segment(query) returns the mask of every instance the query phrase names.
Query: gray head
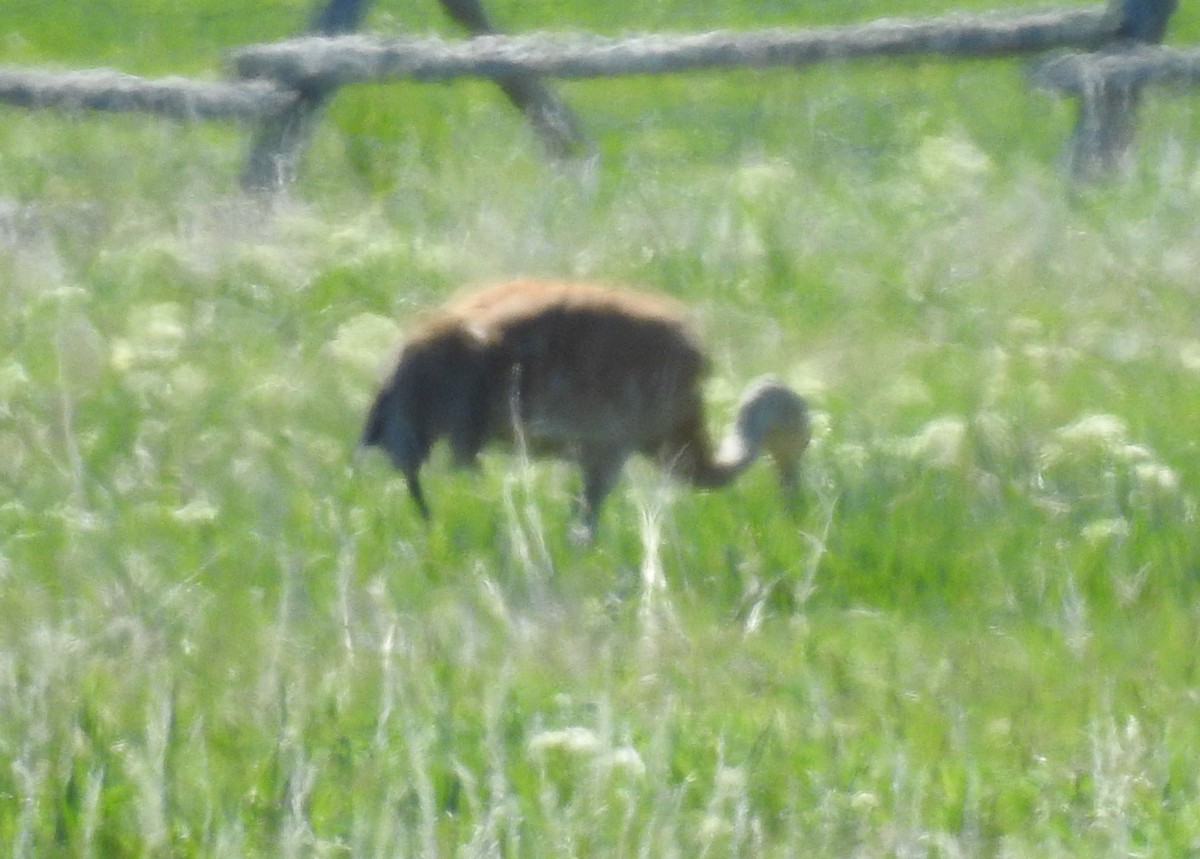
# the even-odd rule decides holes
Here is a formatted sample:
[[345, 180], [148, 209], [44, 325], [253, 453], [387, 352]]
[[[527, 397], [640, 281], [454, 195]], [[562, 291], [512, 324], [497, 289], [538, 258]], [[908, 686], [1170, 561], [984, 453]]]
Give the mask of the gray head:
[[738, 408], [737, 435], [753, 449], [765, 449], [771, 456], [779, 470], [781, 483], [789, 494], [796, 488], [799, 462], [811, 439], [811, 424], [807, 402], [775, 377], [767, 376], [755, 380], [744, 393]]

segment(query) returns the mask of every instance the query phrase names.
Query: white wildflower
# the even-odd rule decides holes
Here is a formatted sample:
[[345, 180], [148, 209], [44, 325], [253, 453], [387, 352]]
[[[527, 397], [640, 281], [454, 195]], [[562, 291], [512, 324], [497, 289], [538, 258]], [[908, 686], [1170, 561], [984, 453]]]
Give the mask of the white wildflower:
[[1153, 459], [1153, 454], [1146, 446], [1132, 443], [1124, 443], [1113, 448], [1112, 452], [1115, 458], [1124, 462], [1135, 463]]
[[923, 406], [931, 404], [934, 399], [927, 385], [920, 379], [914, 376], [902, 375], [890, 382], [886, 394], [887, 402], [898, 407], [917, 406]]
[[1071, 347], [1036, 343], [1031, 343], [1026, 345], [1021, 349], [1021, 353], [1034, 368], [1041, 372], [1069, 367], [1078, 363], [1082, 355], [1078, 350]]
[[361, 313], [347, 320], [337, 327], [334, 338], [326, 345], [326, 350], [337, 362], [363, 375], [377, 373], [393, 357], [401, 330], [395, 321], [374, 313]]
[[818, 446], [828, 439], [832, 430], [832, 423], [831, 418], [828, 412], [818, 410], [810, 411], [810, 429], [812, 444]]
[[178, 357], [187, 335], [182, 306], [174, 302], [163, 302], [134, 306], [127, 319], [126, 336], [113, 344], [111, 362], [118, 371], [125, 372], [147, 365], [170, 363]]
[[987, 178], [994, 168], [990, 157], [971, 141], [962, 136], [929, 136], [923, 140], [917, 152], [917, 165], [919, 173], [933, 185], [961, 187]]
[[1043, 323], [1039, 320], [1028, 317], [1014, 317], [1008, 321], [1006, 328], [1009, 334], [1015, 339], [1028, 340], [1041, 335], [1044, 329]]
[[173, 399], [182, 403], [194, 402], [200, 399], [209, 388], [209, 377], [204, 371], [192, 364], [182, 364], [171, 371], [168, 378], [168, 390]]
[[1155, 462], [1142, 462], [1135, 466], [1134, 472], [1139, 485], [1147, 489], [1165, 494], [1175, 493], [1179, 486], [1179, 477], [1176, 471], [1165, 465]]
[[735, 797], [741, 795], [745, 791], [747, 779], [745, 771], [741, 767], [721, 766], [717, 769], [714, 780], [716, 794], [721, 797]]
[[556, 750], [578, 755], [593, 754], [601, 748], [600, 738], [590, 729], [580, 726], [573, 726], [563, 729], [542, 731], [532, 737], [528, 744], [529, 751], [536, 754]]
[[834, 449], [833, 459], [850, 472], [859, 473], [863, 471], [870, 459], [870, 455], [866, 447], [860, 444], [852, 443], [841, 443]]
[[269, 373], [261, 376], [248, 391], [249, 396], [257, 403], [268, 409], [284, 411], [294, 408], [307, 394], [303, 380], [295, 374], [277, 373]]
[[219, 512], [219, 508], [205, 497], [197, 497], [181, 507], [173, 511], [171, 515], [174, 520], [182, 524], [201, 524], [215, 521]]
[[757, 161], [743, 165], [733, 175], [735, 191], [738, 197], [749, 204], [769, 203], [794, 191], [796, 176], [794, 168], [787, 162], [781, 159], [771, 159]]
[[1122, 419], [1112, 414], [1096, 413], [1081, 418], [1056, 430], [1051, 440], [1044, 447], [1042, 453], [1044, 461], [1050, 465], [1067, 462], [1082, 461], [1097, 453], [1122, 459], [1128, 460], [1132, 452], [1126, 439], [1127, 427]]
[[1118, 517], [1098, 520], [1088, 523], [1082, 530], [1081, 535], [1084, 542], [1092, 546], [1100, 546], [1123, 539], [1128, 536], [1130, 529], [1129, 522], [1123, 518]]
[[605, 762], [612, 771], [619, 772], [634, 778], [641, 778], [645, 773], [646, 767], [639, 753], [631, 746], [623, 746], [613, 749], [608, 755]]
[[1200, 341], [1195, 340], [1191, 340], [1180, 344], [1178, 357], [1183, 368], [1191, 372], [1200, 373]]
[[1091, 444], [1113, 448], [1123, 443], [1127, 434], [1127, 428], [1125, 422], [1117, 416], [1110, 414], [1098, 413], [1085, 416], [1073, 423], [1060, 428], [1056, 433], [1058, 440], [1068, 444]]
[[31, 381], [28, 373], [23, 365], [12, 358], [7, 363], [0, 367], [0, 402], [10, 401], [29, 387]]
[[704, 817], [700, 824], [698, 834], [702, 842], [708, 844], [727, 837], [733, 833], [733, 826], [730, 822], [715, 814], [709, 814]]
[[850, 802], [851, 808], [860, 811], [870, 811], [880, 807], [881, 803], [878, 797], [873, 793], [865, 791], [860, 791], [852, 796]]
[[924, 462], [938, 468], [948, 468], [959, 464], [962, 460], [966, 437], [967, 425], [963, 418], [956, 416], [944, 416], [931, 421], [915, 434], [901, 443], [901, 451], [911, 459]]
[[982, 444], [986, 450], [1004, 455], [1012, 455], [1017, 447], [1013, 426], [1009, 419], [995, 412], [981, 412], [974, 420], [974, 427]]

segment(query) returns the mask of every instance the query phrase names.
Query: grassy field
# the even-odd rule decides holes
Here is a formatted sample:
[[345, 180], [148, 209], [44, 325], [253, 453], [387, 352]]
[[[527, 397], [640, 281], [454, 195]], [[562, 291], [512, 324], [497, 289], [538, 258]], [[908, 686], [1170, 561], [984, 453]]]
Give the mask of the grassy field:
[[[1182, 856], [1200, 852], [1200, 456], [1199, 113], [1190, 95], [1157, 95], [1145, 105], [1135, 169], [1122, 182], [1072, 189], [1056, 165], [1073, 118], [1067, 105], [1027, 89], [1019, 63], [866, 65], [805, 71], [574, 83], [564, 86], [599, 154], [586, 165], [547, 165], [521, 122], [486, 85], [363, 87], [340, 96], [316, 137], [293, 195], [266, 205], [235, 190], [247, 137], [243, 128], [5, 111], [0, 128], [0, 742], [0, 850], [11, 856], [1007, 856]], [[437, 521], [426, 530], [382, 457], [352, 458], [360, 421], [397, 337], [420, 312], [467, 282], [524, 272], [633, 282], [692, 304], [712, 346], [714, 432], [722, 429], [743, 384], [763, 371], [780, 374], [812, 401], [818, 421], [799, 512], [783, 511], [769, 468], [757, 467], [730, 491], [694, 494], [635, 462], [604, 514], [597, 546], [579, 551], [566, 538], [573, 469], [489, 454], [481, 476], [455, 473], [438, 457], [425, 478]], [[58, 0], [0, 10], [6, 62], [217, 75], [221, 50], [294, 32], [308, 3], [70, 3]], [[634, 29], [848, 21], [845, 3], [516, 4], [495, 3], [506, 24]], [[434, 5], [381, 2], [371, 19], [377, 29], [442, 30]], [[929, 2], [856, 4], [853, 18], [991, 5]], [[1171, 39], [1200, 35], [1185, 9]]]

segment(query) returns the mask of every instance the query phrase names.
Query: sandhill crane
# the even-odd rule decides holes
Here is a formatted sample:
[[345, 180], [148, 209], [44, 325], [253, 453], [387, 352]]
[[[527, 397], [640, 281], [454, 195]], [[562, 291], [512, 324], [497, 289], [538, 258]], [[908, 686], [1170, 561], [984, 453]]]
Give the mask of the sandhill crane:
[[636, 451], [654, 457], [672, 474], [703, 488], [731, 483], [764, 449], [772, 455], [786, 494], [795, 492], [798, 462], [811, 438], [805, 400], [770, 376], [755, 381], [746, 389], [727, 437], [715, 454], [706, 431], [701, 385], [708, 361], [681, 305], [660, 296], [578, 282], [528, 279], [496, 284], [447, 303], [423, 323], [404, 344], [395, 369], [380, 390], [367, 416], [360, 445], [381, 447], [405, 477], [411, 495], [424, 519], [430, 515], [419, 479], [419, 470], [438, 439], [447, 438], [457, 465], [470, 465], [488, 441], [518, 442], [532, 454], [566, 456], [576, 460], [584, 472], [578, 536], [584, 542], [594, 537], [600, 506], [616, 482], [627, 459]]

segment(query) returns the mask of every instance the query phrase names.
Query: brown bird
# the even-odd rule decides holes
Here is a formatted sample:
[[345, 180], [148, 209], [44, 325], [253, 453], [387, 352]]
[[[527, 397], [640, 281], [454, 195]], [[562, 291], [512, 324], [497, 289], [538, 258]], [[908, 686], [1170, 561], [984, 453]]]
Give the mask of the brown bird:
[[627, 459], [636, 451], [654, 457], [672, 474], [703, 488], [731, 483], [764, 449], [773, 457], [785, 492], [791, 497], [796, 487], [798, 462], [811, 437], [805, 400], [773, 378], [762, 377], [747, 388], [728, 436], [715, 454], [706, 430], [701, 385], [708, 361], [681, 305], [663, 297], [575, 282], [548, 280], [518, 280], [488, 287], [446, 304], [420, 326], [402, 348], [396, 367], [376, 397], [366, 420], [360, 445], [381, 447], [404, 475], [411, 494], [424, 519], [430, 515], [419, 479], [420, 469], [437, 440], [447, 437], [456, 463], [469, 466], [489, 440], [520, 445], [533, 454], [573, 457], [583, 470], [583, 491], [579, 513], [583, 540], [594, 537], [600, 506], [616, 482]]

